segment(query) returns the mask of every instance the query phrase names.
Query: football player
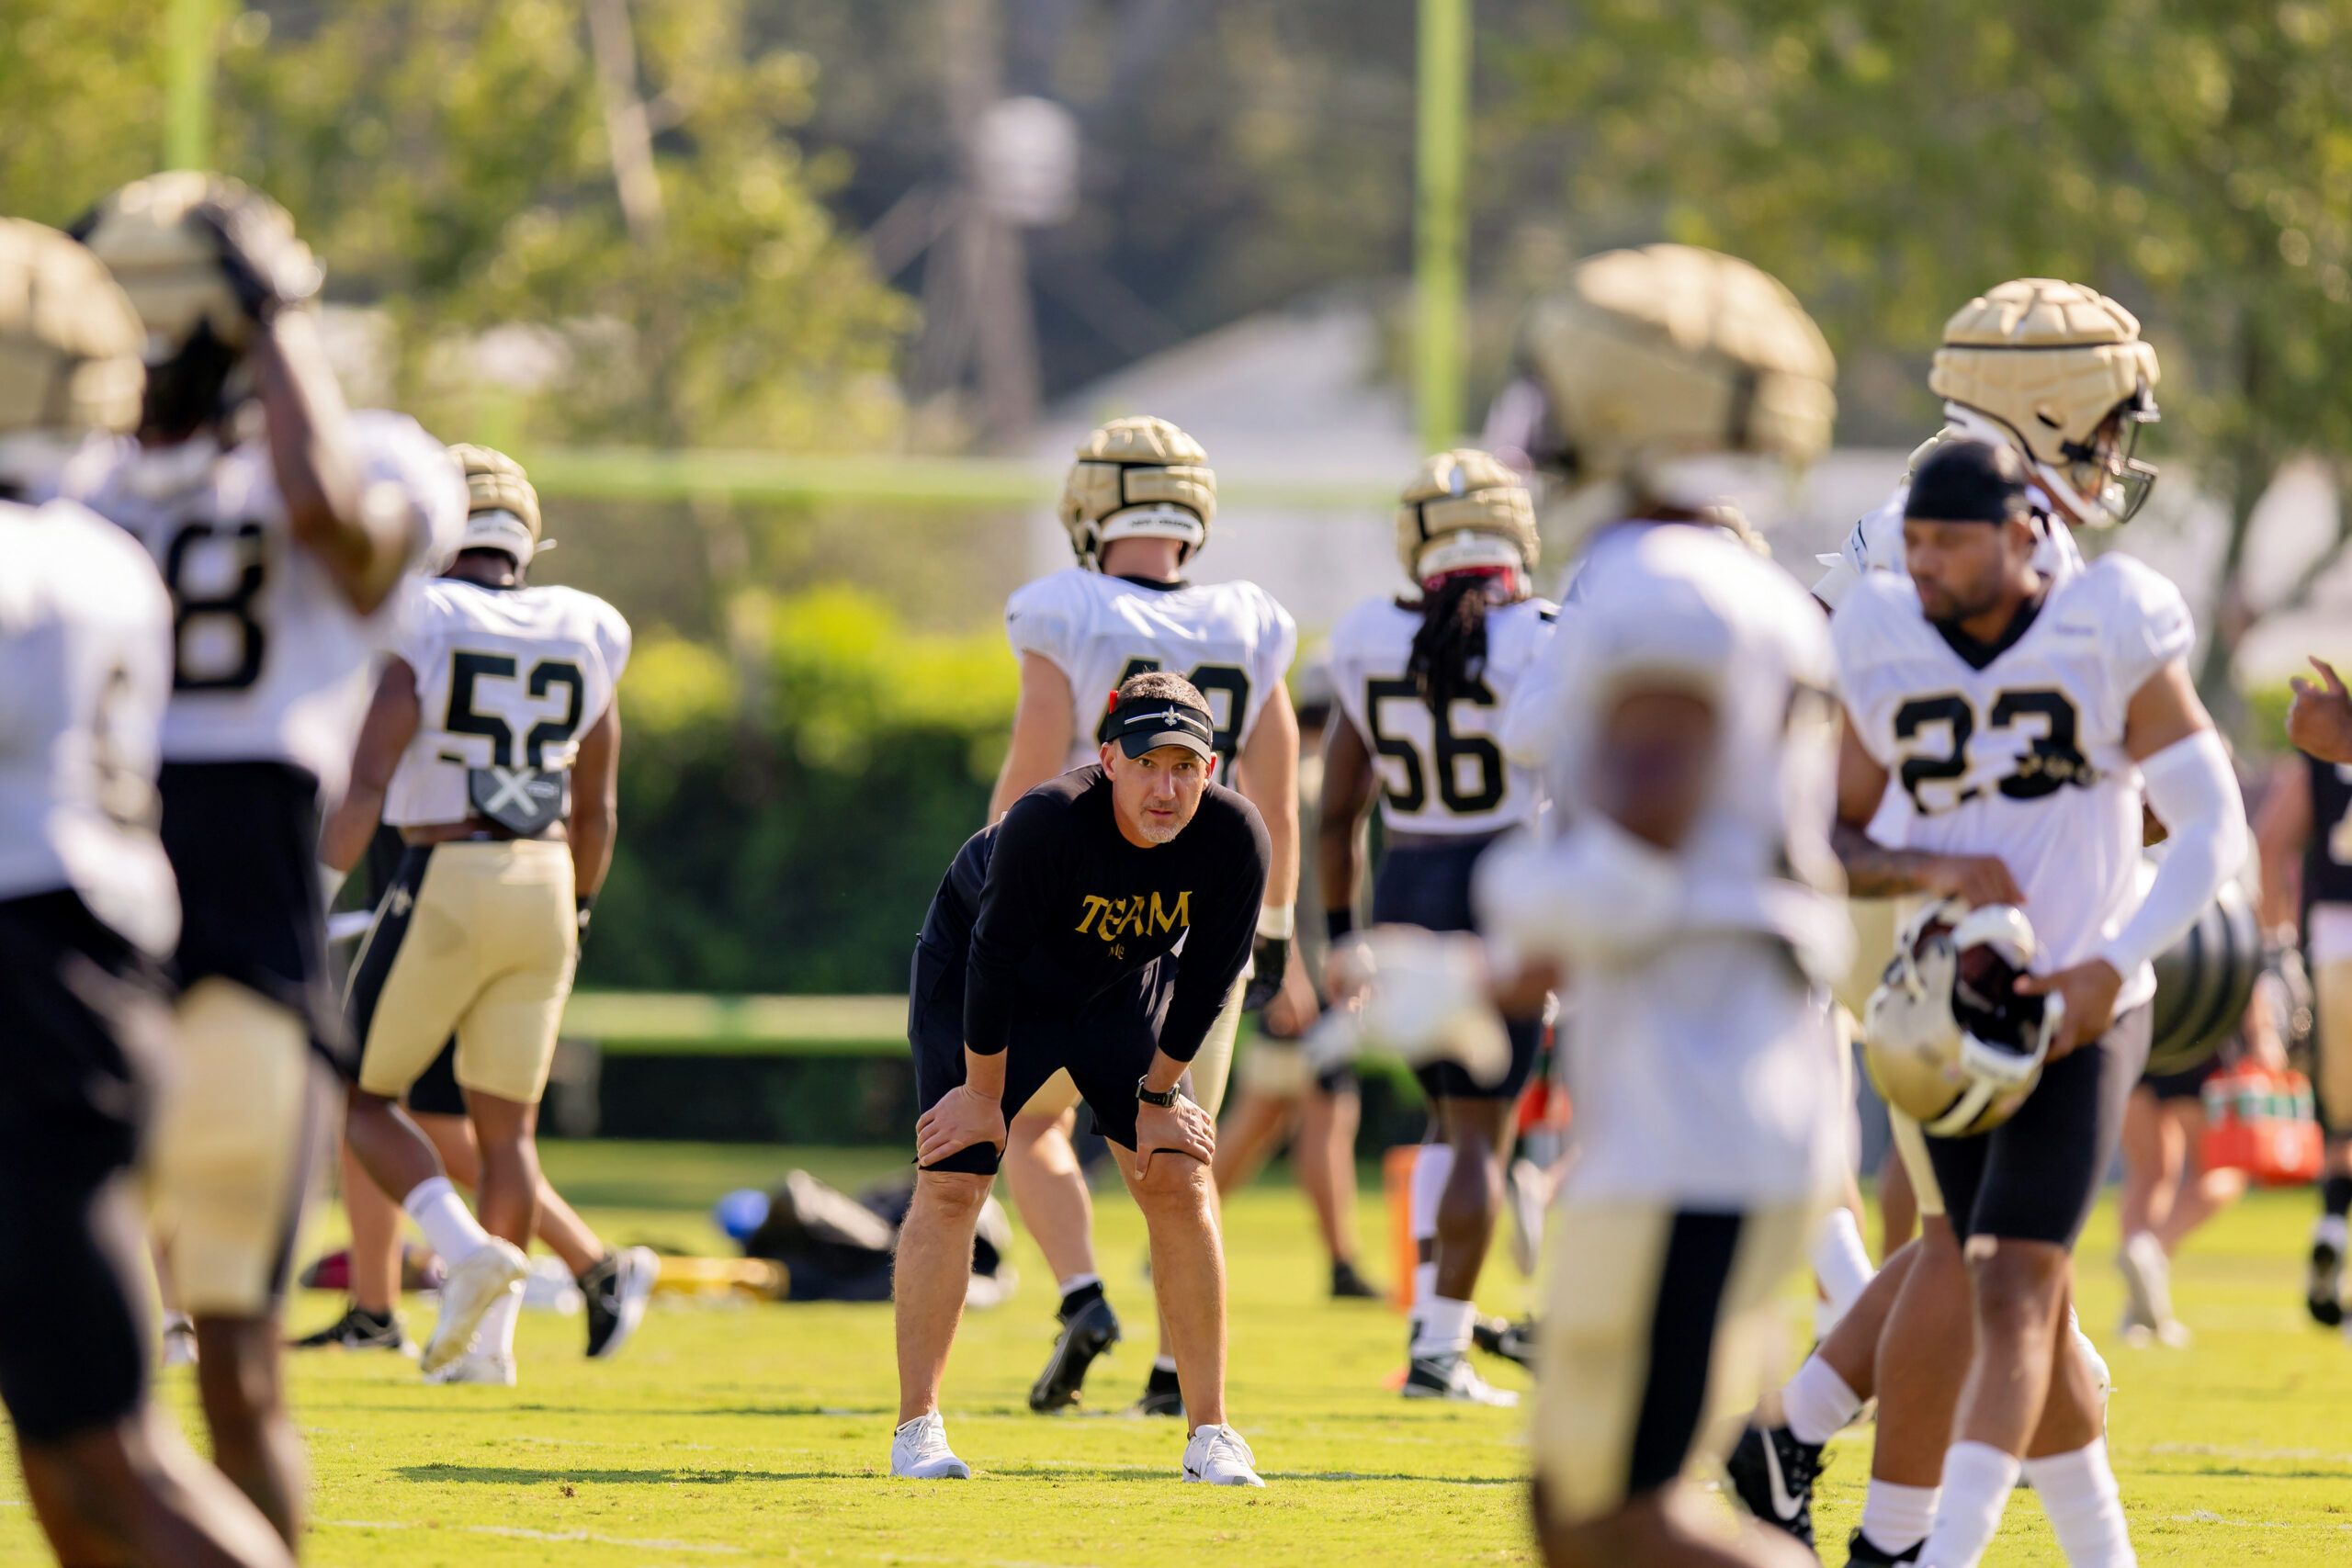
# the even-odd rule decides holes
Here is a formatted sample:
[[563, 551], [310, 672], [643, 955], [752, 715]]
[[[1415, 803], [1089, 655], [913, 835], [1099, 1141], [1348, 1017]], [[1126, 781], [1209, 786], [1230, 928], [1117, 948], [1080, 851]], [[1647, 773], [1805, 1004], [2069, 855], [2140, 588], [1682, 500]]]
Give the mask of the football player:
[[[2090, 288], [2063, 281], [2027, 278], [2000, 284], [1949, 318], [1929, 384], [1944, 400], [1945, 428], [1913, 453], [1910, 469], [1890, 501], [1860, 523], [1813, 592], [1834, 609], [1869, 573], [1903, 573], [1902, 513], [1914, 471], [1956, 432], [1985, 432], [2016, 453], [2028, 472], [2035, 570], [2052, 584], [2080, 572], [2084, 560], [2069, 525], [2113, 525], [2138, 510], [2155, 471], [2132, 457], [2140, 425], [2155, 419], [2156, 358], [2128, 311]], [[1917, 1124], [1890, 1106], [1893, 1142], [1921, 1223], [1917, 1243], [1898, 1250], [1736, 1447], [1727, 1472], [1749, 1509], [1811, 1545], [1810, 1499], [1823, 1446], [1874, 1396], [1880, 1400], [1869, 1495], [1852, 1550], [1866, 1562], [1923, 1539], [1932, 1515], [1962, 1371], [1942, 1348], [1968, 1333], [1967, 1284], [1961, 1254]], [[2078, 1323], [2070, 1299], [2064, 1319], [2076, 1350], [2103, 1389], [2107, 1369]], [[1948, 856], [1931, 890], [1948, 895], [1987, 868]], [[1883, 831], [1898, 831], [1900, 800], [1888, 800]], [[1885, 905], [1862, 902], [1889, 931]]]
[[1682, 1477], [1694, 1461], [1730, 1443], [1721, 1421], [1783, 1279], [1804, 1265], [1808, 1237], [1834, 1189], [1843, 1143], [1830, 1025], [1813, 991], [1839, 973], [1849, 942], [1828, 840], [1836, 760], [1828, 635], [1800, 587], [1725, 529], [1705, 460], [1742, 455], [1802, 463], [1827, 443], [1835, 363], [1817, 328], [1784, 287], [1743, 261], [1690, 247], [1662, 245], [1590, 257], [1529, 316], [1539, 449], [1547, 467], [1583, 489], [1611, 492], [1614, 517], [1589, 546], [1541, 671], [1530, 672], [1505, 716], [1505, 754], [1542, 764], [1562, 825], [1547, 843], [1497, 849], [1478, 869], [1482, 928], [1539, 975], [1572, 965], [1576, 998], [1561, 1029], [1576, 1154], [1558, 1196], [1538, 1340], [1534, 1430], [1538, 1536], [1551, 1563], [1801, 1563], [1799, 1548], [1758, 1528], [1724, 1540]]
[[[526, 584], [543, 531], [537, 496], [520, 466], [494, 449], [458, 446], [469, 502], [456, 557], [441, 577], [413, 588], [356, 749], [349, 788], [328, 823], [322, 852], [330, 870], [346, 873], [364, 853], [379, 820], [400, 829], [407, 847], [353, 968], [345, 1007], [363, 1055], [345, 1115], [348, 1145], [384, 1194], [396, 1195], [451, 1270], [440, 1318], [421, 1360], [428, 1382], [512, 1383], [524, 1254], [537, 1217], [536, 1122], [589, 911], [611, 862], [621, 728], [616, 689], [631, 644], [627, 621], [606, 602], [573, 588]], [[479, 1224], [457, 1196], [435, 1151], [397, 1105], [455, 1033], [455, 1073], [480, 1149]], [[651, 1284], [650, 1258], [633, 1258], [631, 1314], [640, 1314]]]
[[30, 1504], [62, 1562], [285, 1565], [288, 1551], [254, 1505], [192, 1453], [147, 1400], [147, 1299], [141, 1217], [132, 1187], [172, 1046], [168, 992], [160, 974], [177, 937], [180, 910], [169, 864], [155, 831], [159, 729], [171, 686], [171, 604], [151, 561], [117, 529], [65, 500], [26, 506], [17, 498], [52, 487], [60, 466], [95, 432], [129, 432], [141, 412], [142, 327], [133, 308], [95, 258], [62, 234], [26, 221], [0, 219], [0, 998], [11, 1084], [0, 1100], [0, 1262], [16, 1282], [0, 1294], [0, 1393], [15, 1427]]
[[309, 1055], [343, 1041], [326, 971], [323, 901], [315, 857], [322, 803], [341, 791], [375, 653], [390, 628], [389, 601], [412, 566], [447, 555], [463, 516], [464, 485], [445, 450], [405, 417], [346, 411], [309, 309], [322, 274], [281, 207], [234, 180], [185, 170], [144, 178], [108, 196], [77, 224], [74, 233], [113, 270], [142, 320], [148, 377], [137, 435], [75, 480], [84, 501], [140, 540], [158, 565], [174, 606], [174, 688], [162, 727], [161, 834], [180, 889], [179, 1082], [158, 1120], [154, 1173], [175, 1282], [200, 1344], [199, 1387], [218, 1462], [291, 1542], [300, 1534], [301, 1445], [281, 1399], [277, 1317], [306, 1187], [317, 1109]]
[[[1221, 776], [1260, 809], [1273, 853], [1250, 978], [1237, 991], [1190, 1067], [1191, 1094], [1213, 1119], [1221, 1106], [1240, 1012], [1265, 1005], [1284, 981], [1297, 884], [1297, 726], [1284, 682], [1297, 642], [1294, 620], [1266, 592], [1249, 581], [1192, 584], [1182, 572], [1206, 541], [1216, 513], [1216, 477], [1199, 443], [1165, 419], [1116, 419], [1088, 435], [1068, 476], [1058, 510], [1079, 563], [1021, 588], [1006, 604], [1007, 635], [1021, 661], [1021, 685], [1010, 749], [990, 801], [992, 821], [1031, 788], [1061, 773], [1093, 762], [1105, 697], [1136, 672], [1162, 668], [1189, 679], [1212, 703]], [[1079, 1094], [1068, 1073], [1058, 1073], [1012, 1119], [1003, 1165], [1020, 1213], [1055, 1271], [1062, 1293], [1057, 1340], [1030, 1394], [1031, 1408], [1044, 1413], [1075, 1404], [1091, 1362], [1122, 1337], [1092, 1256], [1091, 1201], [1069, 1137]], [[1138, 1408], [1144, 1415], [1183, 1416], [1174, 1359], [1164, 1333]]]
[[2352, 764], [2325, 761], [2307, 751], [2281, 768], [2264, 803], [2256, 827], [2263, 860], [2264, 923], [2273, 931], [2299, 930], [2316, 995], [2313, 1078], [2328, 1144], [2320, 1188], [2322, 1211], [2312, 1235], [2305, 1294], [2307, 1309], [2315, 1323], [2334, 1328], [2345, 1323], [2346, 1213], [2352, 1213]]
[[[2184, 934], [2245, 855], [2245, 826], [2236, 780], [2186, 670], [2194, 630], [2177, 588], [2148, 568], [2119, 555], [2052, 583], [2032, 564], [2044, 536], [2034, 522], [2036, 470], [2009, 445], [1962, 438], [1923, 459], [1905, 502], [1907, 576], [1873, 572], [1853, 586], [1832, 624], [1849, 727], [1840, 765], [1840, 852], [1859, 893], [1938, 892], [1970, 905], [2021, 905], [2033, 923], [2033, 972], [2017, 989], [2059, 1009], [2038, 1083], [2008, 1119], [1987, 1133], [1982, 1121], [1926, 1139], [1937, 1188], [1968, 1263], [1975, 1345], [1919, 1562], [1936, 1568], [1971, 1568], [1985, 1551], [2022, 1467], [2028, 1468], [2063, 1549], [2074, 1563], [2130, 1561], [2124, 1517], [2101, 1436], [2098, 1390], [2062, 1324], [2074, 1245], [2114, 1154], [2126, 1100], [2146, 1061], [2153, 957]], [[2143, 356], [2133, 343], [2091, 363], [2012, 352], [1998, 376], [2027, 387], [2103, 367], [2110, 389], [2145, 389]], [[2168, 828], [2172, 846], [2143, 897], [2137, 880], [2143, 804]], [[1896, 851], [1866, 835], [1894, 781], [1901, 788]], [[1907, 1549], [1864, 1529], [1874, 1560], [1899, 1560]], [[1947, 359], [1938, 373], [1946, 395], [1960, 375]]]
[[[1542, 787], [1531, 769], [1506, 761], [1495, 737], [1517, 683], [1548, 641], [1558, 608], [1533, 594], [1531, 578], [1540, 555], [1532, 502], [1519, 479], [1486, 452], [1461, 448], [1429, 457], [1405, 488], [1396, 526], [1398, 555], [1414, 597], [1382, 596], [1354, 607], [1332, 631], [1329, 656], [1339, 707], [1327, 735], [1318, 825], [1318, 876], [1333, 942], [1352, 930], [1363, 818], [1378, 793], [1385, 853], [1374, 882], [1373, 920], [1442, 931], [1471, 930], [1471, 877], [1481, 857], [1509, 831], [1534, 823]], [[1532, 1070], [1544, 1026], [1539, 1015], [1510, 1021], [1511, 1066], [1498, 1080], [1481, 1083], [1453, 1061], [1435, 1061], [1416, 1069], [1439, 1130], [1414, 1162], [1408, 1210], [1418, 1252], [1405, 1396], [1515, 1405], [1517, 1394], [1490, 1387], [1469, 1364], [1476, 1291], [1500, 1202], [1516, 1103]]]

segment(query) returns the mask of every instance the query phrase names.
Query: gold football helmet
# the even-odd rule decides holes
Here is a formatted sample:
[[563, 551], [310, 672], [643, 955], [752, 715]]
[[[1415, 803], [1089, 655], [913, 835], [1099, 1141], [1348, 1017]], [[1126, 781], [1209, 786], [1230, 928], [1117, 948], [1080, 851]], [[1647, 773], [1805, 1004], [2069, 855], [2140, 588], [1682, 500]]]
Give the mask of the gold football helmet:
[[0, 218], [0, 440], [27, 436], [61, 444], [75, 442], [94, 432], [129, 432], [138, 423], [144, 377], [141, 357], [143, 333], [138, 313], [100, 260], [63, 233], [28, 220]]
[[2054, 279], [2028, 277], [2005, 282], [1968, 303], [1947, 321], [1930, 375], [1929, 389], [1945, 400], [1947, 418], [1958, 433], [2009, 444], [2033, 465], [2038, 481], [2069, 522], [2104, 527], [2126, 521], [2141, 508], [2157, 472], [2133, 457], [2141, 426], [2160, 417], [2152, 391], [2160, 375], [2155, 350], [2140, 337], [2139, 321], [2122, 306], [2087, 287]]
[[2035, 1088], [2065, 1011], [2060, 998], [2018, 997], [2012, 987], [2036, 956], [2036, 937], [2024, 913], [2011, 905], [1968, 908], [1955, 900], [1931, 902], [1905, 923], [1884, 976], [1869, 999], [1863, 1027], [1866, 1066], [1881, 1097], [1936, 1136], [1951, 1138], [1986, 1133], [2013, 1115]]
[[1675, 243], [1598, 254], [1577, 264], [1566, 286], [1534, 302], [1521, 325], [1520, 355], [1547, 405], [1535, 462], [1573, 483], [1619, 479], [1637, 493], [1653, 489], [1660, 468], [1677, 459], [1713, 454], [1758, 454], [1802, 466], [1828, 444], [1835, 412], [1835, 358], [1816, 324], [1784, 285], [1747, 262], [1712, 251]]
[[538, 500], [523, 467], [505, 454], [483, 446], [458, 443], [448, 449], [464, 472], [469, 492], [469, 513], [458, 549], [498, 549], [513, 556], [518, 566], [528, 566], [537, 551], [553, 547], [554, 541], [542, 541], [542, 521]]
[[1080, 447], [1063, 490], [1057, 512], [1081, 565], [1097, 570], [1103, 547], [1123, 537], [1170, 537], [1183, 542], [1180, 559], [1187, 559], [1204, 544], [1216, 509], [1216, 479], [1202, 446], [1174, 423], [1152, 416], [1116, 419], [1092, 432]]
[[1476, 568], [1514, 568], [1523, 574], [1536, 567], [1541, 551], [1531, 495], [1515, 473], [1487, 452], [1459, 447], [1427, 457], [1403, 491], [1396, 525], [1398, 557], [1408, 577], [1419, 585], [1450, 571]]
[[[243, 350], [252, 334], [254, 294], [294, 304], [315, 297], [323, 275], [307, 246], [297, 237], [291, 218], [278, 203], [232, 177], [197, 171], [172, 171], [141, 179], [112, 193], [75, 224], [74, 232], [107, 265], [137, 310], [148, 334], [147, 359], [152, 366], [174, 358], [204, 329], [230, 350]], [[232, 268], [253, 273], [241, 280]]]

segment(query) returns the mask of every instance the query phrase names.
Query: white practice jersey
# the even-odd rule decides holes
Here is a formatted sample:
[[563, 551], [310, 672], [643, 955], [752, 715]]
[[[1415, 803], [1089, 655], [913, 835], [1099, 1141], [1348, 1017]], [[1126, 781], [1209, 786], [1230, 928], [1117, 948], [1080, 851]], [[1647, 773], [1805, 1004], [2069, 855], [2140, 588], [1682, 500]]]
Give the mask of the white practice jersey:
[[[1858, 521], [1838, 551], [1815, 558], [1827, 570], [1813, 587], [1812, 595], [1835, 611], [1863, 574], [1877, 570], [1902, 576], [1906, 571], [1903, 524], [1909, 486], [1907, 480], [1896, 487], [1890, 499]], [[2085, 558], [2070, 527], [2056, 520], [2041, 491], [2030, 489], [2037, 509], [2033, 518], [2040, 538], [2033, 558], [2034, 568], [2051, 581], [2062, 580], [2085, 570]]]
[[1851, 942], [1829, 835], [1835, 809], [1837, 745], [1829, 636], [1820, 612], [1795, 581], [1736, 540], [1713, 529], [1671, 524], [1615, 527], [1595, 540], [1579, 578], [1586, 591], [1562, 615], [1549, 663], [1560, 753], [1546, 771], [1562, 793], [1553, 810], [1569, 820], [1592, 808], [1590, 783], [1600, 734], [1620, 692], [1658, 681], [1710, 694], [1719, 727], [1712, 785], [1691, 830], [1674, 853], [1679, 887], [1667, 940], [1638, 962], [1579, 966], [1564, 1071], [1577, 1111], [1571, 1201], [1658, 1200], [1739, 1207], [1814, 1197], [1834, 1175], [1844, 1134], [1831, 1030], [1814, 987], [1842, 971]]
[[1506, 760], [1499, 744], [1502, 711], [1551, 638], [1558, 606], [1536, 598], [1490, 607], [1487, 615], [1487, 658], [1483, 677], [1440, 718], [1418, 693], [1408, 671], [1412, 644], [1422, 625], [1421, 612], [1386, 598], [1363, 602], [1344, 616], [1331, 634], [1327, 656], [1338, 702], [1373, 752], [1381, 775], [1383, 822], [1387, 829], [1428, 835], [1483, 835], [1533, 821], [1543, 800], [1536, 770]]
[[179, 904], [175, 880], [155, 831], [159, 729], [171, 686], [171, 604], [151, 562], [120, 531], [71, 502], [52, 501], [38, 509], [0, 502], [0, 899], [71, 889], [105, 923], [153, 955], [167, 955], [178, 937]]
[[[2110, 555], [2057, 584], [2003, 646], [1963, 652], [1926, 619], [1908, 578], [1874, 572], [1857, 585], [1832, 622], [1843, 695], [1863, 746], [1889, 773], [1904, 808], [1881, 814], [1871, 830], [1896, 848], [2000, 856], [2022, 891], [2037, 939], [2036, 972], [2051, 972], [2088, 959], [2136, 910], [2143, 836], [2143, 795], [2137, 768], [2123, 748], [2129, 700], [2166, 664], [2188, 654], [2195, 638], [2190, 615], [2177, 587], [2151, 568], [2130, 558]], [[2132, 1006], [2154, 994], [2152, 969], [2125, 976], [2118, 1006]]]
[[[283, 761], [314, 774], [329, 800], [340, 793], [369, 694], [372, 662], [390, 637], [390, 607], [364, 618], [351, 607], [319, 558], [294, 541], [266, 439], [257, 436], [222, 453], [204, 440], [149, 452], [124, 442], [76, 496], [137, 537], [153, 558], [173, 597], [175, 613], [174, 694], [163, 728], [165, 761]], [[435, 567], [456, 550], [468, 506], [463, 475], [446, 449], [404, 415], [367, 410], [351, 415], [350, 432], [363, 484], [397, 486], [421, 521], [412, 563]]]
[[594, 595], [563, 586], [492, 588], [447, 577], [407, 584], [392, 650], [415, 674], [420, 722], [389, 786], [382, 820], [394, 827], [461, 822], [473, 813], [468, 791], [469, 770], [526, 766], [552, 773], [571, 768], [582, 737], [610, 705], [631, 649], [631, 630], [616, 609]]
[[1016, 654], [1039, 653], [1062, 671], [1073, 688], [1074, 725], [1068, 767], [1086, 766], [1097, 756], [1096, 732], [1111, 694], [1129, 676], [1152, 669], [1183, 675], [1204, 693], [1216, 726], [1216, 743], [1226, 782], [1271, 692], [1284, 679], [1295, 651], [1298, 633], [1292, 618], [1263, 589], [1246, 581], [1163, 586], [1071, 567], [1031, 582], [1011, 595], [1005, 615], [1008, 637]]

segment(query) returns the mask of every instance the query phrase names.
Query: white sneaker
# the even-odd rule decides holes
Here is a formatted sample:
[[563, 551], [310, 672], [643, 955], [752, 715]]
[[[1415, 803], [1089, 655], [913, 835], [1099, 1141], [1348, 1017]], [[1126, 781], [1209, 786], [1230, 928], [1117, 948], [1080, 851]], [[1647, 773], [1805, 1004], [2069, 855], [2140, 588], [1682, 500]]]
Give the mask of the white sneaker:
[[2128, 1238], [2118, 1256], [2117, 1266], [2126, 1285], [2130, 1303], [2125, 1322], [2144, 1330], [2146, 1336], [2168, 1347], [2182, 1348], [2188, 1342], [2188, 1331], [2174, 1317], [2169, 1289], [2169, 1261], [2159, 1240], [2148, 1232], [2140, 1232]]
[[515, 1361], [511, 1354], [469, 1349], [465, 1354], [424, 1375], [424, 1382], [435, 1384], [474, 1384], [512, 1387], [516, 1383]]
[[1240, 1435], [1227, 1425], [1202, 1426], [1193, 1431], [1184, 1454], [1182, 1477], [1184, 1482], [1232, 1486], [1263, 1487], [1265, 1483], [1254, 1470], [1254, 1454]]
[[198, 1359], [198, 1344], [192, 1321], [187, 1314], [175, 1313], [165, 1315], [162, 1328], [161, 1363], [165, 1368], [195, 1365]]
[[505, 1294], [518, 1291], [529, 1269], [522, 1250], [503, 1238], [493, 1237], [466, 1258], [450, 1269], [441, 1292], [437, 1321], [421, 1359], [422, 1370], [430, 1375], [467, 1354], [478, 1325], [492, 1303]]
[[1472, 1404], [1504, 1408], [1515, 1407], [1520, 1402], [1517, 1393], [1494, 1387], [1478, 1375], [1464, 1351], [1434, 1355], [1411, 1355], [1406, 1379], [1401, 1387], [1402, 1397]]
[[894, 1478], [917, 1479], [969, 1479], [970, 1467], [954, 1454], [945, 1438], [942, 1418], [935, 1411], [900, 1426], [895, 1430], [891, 1456], [891, 1473]]

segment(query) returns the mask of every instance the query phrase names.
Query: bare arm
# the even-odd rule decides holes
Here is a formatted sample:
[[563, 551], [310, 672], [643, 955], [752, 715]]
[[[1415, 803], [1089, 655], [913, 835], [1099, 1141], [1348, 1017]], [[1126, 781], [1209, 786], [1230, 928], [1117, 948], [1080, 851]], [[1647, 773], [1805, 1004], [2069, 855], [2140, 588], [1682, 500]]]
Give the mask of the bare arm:
[[1847, 873], [1849, 894], [1856, 898], [1883, 897], [1917, 892], [1961, 897], [1972, 905], [2024, 904], [2024, 896], [1998, 857], [1938, 854], [1884, 848], [1868, 836], [1867, 829], [1883, 800], [1891, 776], [1862, 743], [1849, 711], [1841, 736], [1838, 786], [1838, 818], [1833, 829], [1833, 845]]
[[348, 874], [363, 856], [379, 821], [389, 784], [421, 721], [414, 673], [406, 661], [393, 657], [386, 665], [362, 727], [345, 790], [322, 829], [320, 859], [337, 872]]
[[1073, 739], [1074, 694], [1065, 671], [1040, 653], [1023, 654], [1019, 696], [1010, 747], [989, 801], [989, 820], [998, 820], [1023, 794], [1063, 772]]
[[1318, 809], [1318, 881], [1327, 912], [1347, 911], [1351, 919], [1356, 893], [1363, 820], [1377, 790], [1377, 773], [1363, 737], [1342, 712], [1335, 710], [1327, 728], [1322, 783]]
[[1266, 827], [1270, 846], [1269, 875], [1263, 901], [1265, 908], [1288, 910], [1296, 902], [1300, 861], [1297, 784], [1299, 733], [1295, 714], [1285, 686], [1275, 684], [1240, 755], [1237, 787], [1258, 809]]
[[276, 479], [297, 541], [319, 558], [348, 603], [362, 615], [372, 615], [389, 596], [408, 562], [417, 521], [406, 501], [389, 508], [372, 501], [347, 438], [348, 412], [318, 337], [315, 322], [306, 312], [287, 310], [257, 338], [252, 355]]
[[2174, 660], [2156, 671], [2133, 694], [2126, 708], [2123, 741], [2125, 750], [2136, 761], [2142, 761], [2198, 733], [2213, 729], [2212, 722], [2196, 691], [2184, 660]]
[[2301, 860], [2313, 830], [2312, 793], [2305, 766], [2300, 759], [2288, 759], [2276, 765], [2272, 787], [2267, 791], [2255, 826], [2261, 865], [2263, 925], [2271, 931], [2291, 929], [2296, 923], [2300, 900]]
[[609, 870], [616, 831], [617, 773], [622, 733], [617, 692], [603, 714], [582, 737], [573, 766], [571, 816], [567, 825], [578, 897], [594, 897]]

